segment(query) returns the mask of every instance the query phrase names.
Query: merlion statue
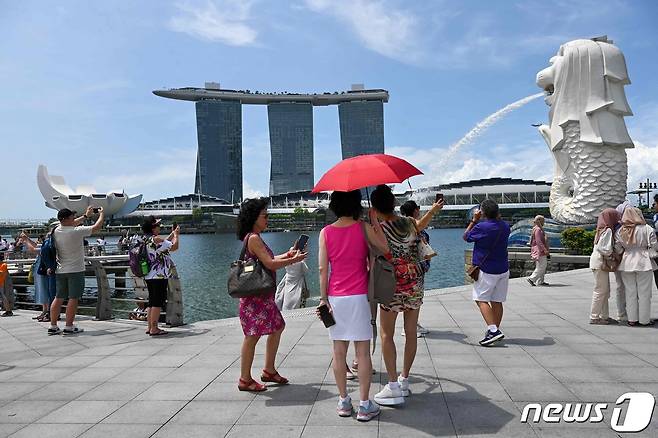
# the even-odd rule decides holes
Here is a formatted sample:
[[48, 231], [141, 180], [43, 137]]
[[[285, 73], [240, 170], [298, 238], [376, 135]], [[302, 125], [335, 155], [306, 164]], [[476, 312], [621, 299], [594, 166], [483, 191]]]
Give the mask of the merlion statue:
[[624, 201], [627, 187], [627, 158], [625, 149], [634, 147], [623, 117], [633, 115], [625, 97], [624, 86], [630, 83], [623, 53], [605, 37], [590, 40], [582, 39], [571, 41], [561, 46], [556, 56], [550, 59], [551, 66], [537, 73], [537, 84], [548, 93], [544, 101], [550, 106], [549, 125], [541, 125], [539, 129], [554, 157], [554, 180], [551, 190], [549, 206], [553, 219], [561, 223], [576, 224], [592, 223], [604, 208], [613, 207]]

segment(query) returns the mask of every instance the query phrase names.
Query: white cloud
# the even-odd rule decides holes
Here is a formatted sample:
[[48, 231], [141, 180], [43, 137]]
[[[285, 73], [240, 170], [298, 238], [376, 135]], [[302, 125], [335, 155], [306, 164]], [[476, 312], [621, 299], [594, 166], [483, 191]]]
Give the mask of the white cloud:
[[328, 14], [348, 25], [365, 47], [384, 56], [412, 64], [420, 61], [423, 56], [421, 49], [421, 42], [418, 19], [412, 12], [396, 8], [383, 1], [361, 0], [305, 0], [306, 5], [309, 9], [315, 12]]
[[253, 198], [267, 196], [259, 190], [252, 187], [248, 182], [243, 179], [243, 198]]
[[[542, 140], [524, 146], [518, 145], [514, 146], [504, 145], [492, 148], [483, 155], [479, 153], [477, 157], [469, 157], [465, 151], [457, 155], [448, 164], [439, 159], [447, 153], [448, 147], [441, 148], [421, 149], [410, 147], [389, 147], [386, 152], [405, 159], [423, 171], [424, 175], [411, 178], [413, 188], [478, 179], [494, 177], [506, 177], [553, 181], [553, 160]], [[650, 178], [653, 183], [658, 173], [658, 136], [644, 141], [634, 140], [635, 148], [627, 149], [628, 165], [628, 191], [638, 189], [640, 182], [646, 182], [646, 178]], [[635, 203], [636, 197], [628, 196]]]
[[628, 190], [635, 190], [639, 188], [639, 182], [645, 182], [648, 177], [652, 182], [656, 182], [656, 176], [658, 176], [658, 138], [656, 138], [651, 145], [642, 142], [637, 140], [634, 140], [635, 148], [631, 149], [627, 149], [628, 163]]
[[[506, 67], [523, 60], [529, 54], [556, 52], [561, 44], [582, 36], [582, 32], [596, 32], [600, 27], [602, 17], [611, 17], [616, 7], [627, 11], [626, 3], [617, 1], [612, 5], [601, 6], [597, 0], [588, 0], [579, 7], [571, 7], [571, 1], [560, 2], [560, 8], [553, 4], [538, 4], [523, 2], [517, 5], [519, 19], [513, 25], [501, 27], [501, 21], [510, 17], [501, 17], [483, 8], [466, 5], [462, 2], [436, 0], [420, 7], [417, 3], [398, 0], [304, 0], [304, 5], [311, 11], [332, 17], [344, 25], [354, 34], [364, 47], [389, 58], [408, 64], [426, 66], [444, 70], [461, 69], [476, 66]], [[559, 10], [568, 20], [554, 20], [555, 10]], [[572, 22], [581, 23], [576, 33]], [[527, 29], [527, 22], [533, 22], [533, 29]], [[523, 30], [515, 31], [520, 26]]]
[[458, 156], [446, 163], [438, 158], [446, 154], [448, 148], [419, 149], [411, 147], [387, 147], [387, 153], [404, 158], [422, 171], [424, 175], [411, 178], [413, 188], [478, 179], [496, 177], [508, 177], [541, 180], [552, 180], [552, 163], [549, 153], [538, 143], [531, 143], [525, 149], [512, 154], [502, 155], [495, 151], [501, 150], [512, 150], [513, 148], [503, 146], [494, 148], [493, 153], [483, 154], [479, 153], [477, 157], [465, 156]]
[[[194, 185], [196, 158], [196, 147], [181, 148], [157, 150], [153, 152], [151, 157], [148, 161], [154, 164], [145, 168], [139, 163], [126, 162], [122, 168], [108, 168], [108, 173], [97, 175], [92, 184], [102, 192], [115, 189], [124, 190], [130, 194], [142, 193], [148, 201], [151, 197], [165, 196], [167, 194], [180, 194], [190, 191]], [[122, 169], [124, 173], [120, 173]]]
[[249, 0], [208, 0], [203, 4], [185, 2], [176, 4], [180, 13], [169, 20], [169, 28], [174, 31], [184, 33], [199, 39], [215, 42], [219, 42], [233, 46], [249, 46], [256, 43], [257, 31], [248, 24], [253, 3]]

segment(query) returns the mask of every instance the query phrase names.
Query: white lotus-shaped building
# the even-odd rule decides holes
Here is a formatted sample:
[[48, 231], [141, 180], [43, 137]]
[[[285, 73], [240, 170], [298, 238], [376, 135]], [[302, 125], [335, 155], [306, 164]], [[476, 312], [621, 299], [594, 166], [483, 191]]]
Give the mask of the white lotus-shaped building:
[[39, 165], [37, 175], [37, 182], [47, 207], [57, 210], [65, 208], [81, 213], [89, 206], [95, 206], [103, 207], [106, 215], [119, 217], [124, 216], [136, 210], [142, 199], [142, 195], [128, 195], [122, 190], [111, 190], [106, 193], [100, 193], [92, 186], [87, 185], [79, 186], [74, 190], [69, 187], [62, 176], [49, 175], [45, 165]]

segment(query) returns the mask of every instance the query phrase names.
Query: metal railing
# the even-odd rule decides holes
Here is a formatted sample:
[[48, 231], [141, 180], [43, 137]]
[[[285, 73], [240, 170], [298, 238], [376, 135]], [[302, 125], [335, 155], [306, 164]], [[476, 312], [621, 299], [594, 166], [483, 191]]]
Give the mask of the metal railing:
[[[128, 263], [128, 256], [124, 254], [106, 254], [85, 257], [86, 270], [85, 275], [85, 290], [79, 302], [78, 314], [93, 315], [98, 320], [107, 320], [115, 318], [128, 319], [129, 315], [134, 312], [137, 302], [148, 298], [148, 291], [144, 279], [133, 276]], [[40, 304], [35, 303], [35, 295], [34, 284], [28, 282], [29, 272], [36, 260], [32, 258], [23, 258], [6, 260], [13, 284], [15, 297], [14, 306], [35, 309], [40, 308]], [[176, 274], [174, 278], [169, 279], [166, 311], [162, 313], [167, 324], [171, 326], [183, 325], [183, 307], [181, 283]]]

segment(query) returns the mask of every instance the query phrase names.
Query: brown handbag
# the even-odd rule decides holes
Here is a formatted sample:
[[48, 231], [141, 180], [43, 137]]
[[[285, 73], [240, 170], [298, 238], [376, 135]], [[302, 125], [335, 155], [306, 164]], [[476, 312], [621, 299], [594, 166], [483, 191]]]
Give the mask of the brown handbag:
[[245, 259], [249, 237], [249, 234], [244, 240], [243, 247], [239, 259], [232, 263], [230, 269], [227, 284], [228, 293], [233, 298], [241, 298], [272, 293], [276, 290], [275, 278], [272, 272], [265, 267], [258, 258]]
[[480, 270], [479, 266], [475, 265], [471, 265], [467, 270], [467, 275], [475, 281], [479, 279]]

